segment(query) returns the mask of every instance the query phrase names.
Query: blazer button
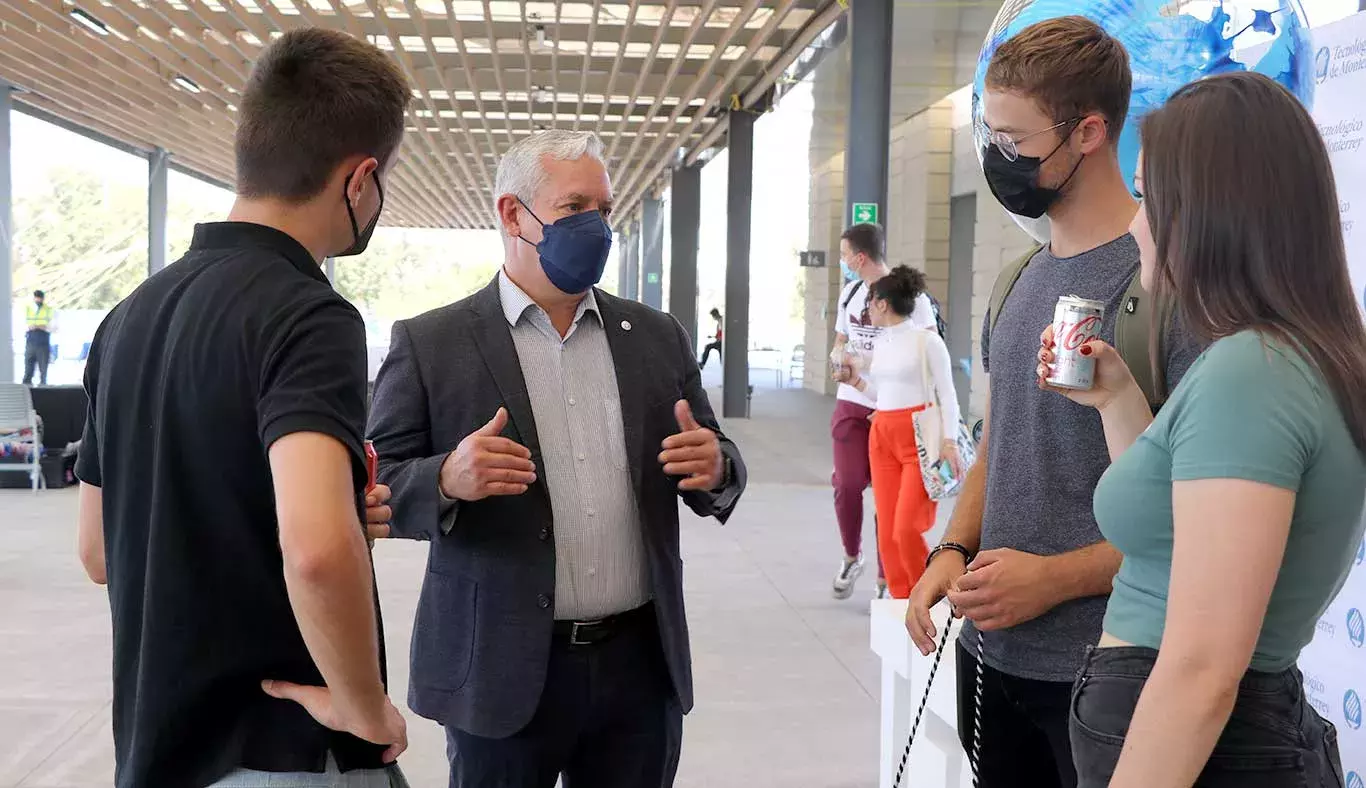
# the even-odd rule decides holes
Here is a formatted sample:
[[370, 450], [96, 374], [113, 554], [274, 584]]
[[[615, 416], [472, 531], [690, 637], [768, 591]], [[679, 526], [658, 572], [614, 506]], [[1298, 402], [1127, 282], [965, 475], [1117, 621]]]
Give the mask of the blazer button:
[[550, 537], [551, 533], [549, 527], [540, 529], [538, 537], [541, 541], [548, 541]]
[[545, 609], [550, 608], [551, 600], [549, 596], [545, 594], [538, 595], [538, 604], [540, 608]]

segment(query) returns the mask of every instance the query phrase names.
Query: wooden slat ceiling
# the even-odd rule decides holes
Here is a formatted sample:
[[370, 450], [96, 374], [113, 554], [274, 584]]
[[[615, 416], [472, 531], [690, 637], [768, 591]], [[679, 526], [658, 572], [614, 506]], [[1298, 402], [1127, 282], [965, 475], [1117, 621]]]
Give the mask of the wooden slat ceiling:
[[232, 140], [237, 99], [262, 44], [297, 26], [326, 26], [366, 38], [393, 55], [414, 88], [403, 152], [393, 174], [383, 224], [403, 226], [493, 228], [491, 189], [498, 158], [513, 141], [540, 128], [571, 128], [597, 131], [606, 144], [621, 218], [633, 212], [642, 198], [659, 191], [681, 148], [690, 162], [723, 141], [726, 112], [737, 99], [751, 109], [799, 54], [842, 10], [835, 0], [667, 0], [663, 5], [640, 2], [489, 0], [78, 0], [0, 0], [0, 78], [19, 88], [16, 100], [140, 149], [164, 148], [180, 166], [221, 182], [233, 182]]

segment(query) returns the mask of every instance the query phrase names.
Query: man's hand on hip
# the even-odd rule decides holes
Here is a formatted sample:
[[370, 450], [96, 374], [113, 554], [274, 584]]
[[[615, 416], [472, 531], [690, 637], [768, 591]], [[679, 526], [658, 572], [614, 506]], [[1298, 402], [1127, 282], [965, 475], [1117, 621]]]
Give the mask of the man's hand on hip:
[[492, 420], [460, 442], [456, 449], [447, 456], [440, 470], [440, 490], [448, 498], [461, 501], [478, 501], [490, 496], [517, 495], [525, 492], [536, 481], [535, 466], [531, 459], [531, 452], [525, 447], [499, 435], [509, 421], [506, 408], [499, 408]]
[[337, 702], [337, 698], [328, 687], [303, 685], [277, 680], [262, 681], [262, 689], [270, 696], [299, 703], [319, 724], [332, 730], [349, 733], [367, 742], [387, 746], [381, 760], [386, 763], [393, 763], [407, 748], [406, 722], [387, 696], [380, 693], [379, 702], [364, 710], [345, 709]]
[[720, 486], [724, 473], [723, 456], [718, 437], [714, 431], [700, 426], [693, 416], [689, 402], [680, 399], [675, 406], [675, 414], [680, 432], [663, 440], [663, 450], [658, 459], [667, 475], [685, 477], [678, 483], [678, 489], [685, 491], [702, 491], [713, 490]]
[[1054, 607], [1059, 601], [1053, 590], [1055, 584], [1048, 578], [1047, 557], [1009, 549], [997, 549], [980, 552], [967, 567], [967, 571], [948, 592], [948, 597], [957, 612], [983, 631], [1006, 629], [1036, 618]]

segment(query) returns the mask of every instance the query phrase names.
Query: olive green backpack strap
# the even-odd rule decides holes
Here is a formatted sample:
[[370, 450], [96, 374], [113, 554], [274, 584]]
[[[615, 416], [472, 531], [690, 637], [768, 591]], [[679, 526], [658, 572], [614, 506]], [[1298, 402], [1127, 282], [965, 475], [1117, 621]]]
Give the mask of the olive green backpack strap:
[[[1174, 314], [1173, 305], [1169, 299], [1160, 299], [1149, 295], [1141, 286], [1139, 273], [1136, 271], [1120, 302], [1120, 311], [1116, 319], [1115, 336], [1115, 347], [1131, 372], [1155, 413], [1165, 398], [1159, 391], [1158, 383], [1166, 376], [1167, 337]], [[1149, 336], [1155, 326], [1159, 331], [1155, 345], [1150, 344]], [[1149, 351], [1154, 347], [1158, 351], [1155, 365]]]
[[999, 274], [993, 286], [988, 306], [989, 310], [990, 330], [994, 332], [996, 323], [999, 317], [1002, 306], [1020, 277], [1024, 269], [1032, 259], [1035, 254], [1042, 249], [1042, 245], [1035, 244], [1028, 252], [1004, 267]]

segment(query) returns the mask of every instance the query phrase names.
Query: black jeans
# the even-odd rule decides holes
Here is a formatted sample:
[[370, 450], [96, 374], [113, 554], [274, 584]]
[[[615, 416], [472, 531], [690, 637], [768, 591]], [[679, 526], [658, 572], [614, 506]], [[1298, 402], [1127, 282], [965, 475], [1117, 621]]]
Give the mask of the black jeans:
[[[1234, 709], [1204, 769], [1195, 784], [1196, 788], [1324, 788], [1344, 785], [1335, 727], [1320, 717], [1304, 699], [1302, 675], [1293, 668], [1276, 673], [1248, 672], [1241, 681]], [[1157, 651], [1146, 647], [1093, 648], [1074, 687], [1070, 713], [1072, 745], [1081, 788], [1105, 788], [1116, 766], [1138, 697], [1155, 663]]]
[[[984, 665], [980, 717], [982, 726], [978, 762], [978, 785], [983, 788], [1074, 788], [1077, 784], [1068, 735], [1068, 711], [1072, 685], [1066, 682], [1049, 682], [1016, 677]], [[961, 643], [957, 649], [958, 729], [965, 752], [972, 753], [975, 724], [975, 691], [978, 662]]]
[[718, 340], [708, 344], [704, 348], [704, 352], [699, 364], [700, 368], [705, 368], [706, 365], [712, 352], [715, 351], [720, 359], [722, 346]]
[[492, 740], [447, 727], [447, 748], [451, 766], [450, 788], [553, 788], [562, 774], [564, 788], [668, 788], [673, 785], [681, 751], [682, 713], [664, 659], [656, 619], [651, 614], [609, 640], [592, 645], [574, 646], [558, 635], [552, 643], [547, 676], [538, 707], [529, 725], [509, 738]]

